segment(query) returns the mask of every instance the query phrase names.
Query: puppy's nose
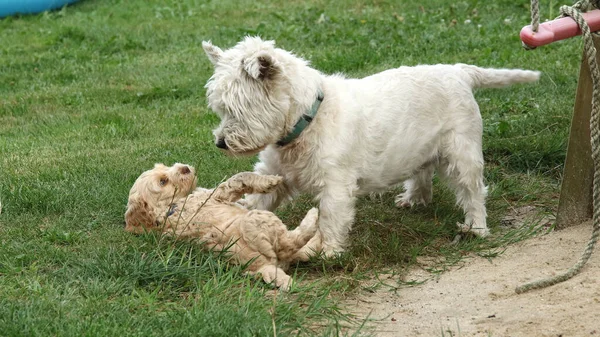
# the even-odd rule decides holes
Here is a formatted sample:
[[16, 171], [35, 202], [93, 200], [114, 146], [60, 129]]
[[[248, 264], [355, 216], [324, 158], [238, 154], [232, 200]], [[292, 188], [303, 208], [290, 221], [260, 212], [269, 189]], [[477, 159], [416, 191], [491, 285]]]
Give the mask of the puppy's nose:
[[189, 167], [188, 166], [184, 166], [180, 168], [180, 173], [183, 174], [189, 174], [191, 171]]
[[225, 149], [224, 150], [228, 149], [228, 147], [226, 143], [224, 138], [220, 138], [216, 143], [216, 146], [221, 149]]

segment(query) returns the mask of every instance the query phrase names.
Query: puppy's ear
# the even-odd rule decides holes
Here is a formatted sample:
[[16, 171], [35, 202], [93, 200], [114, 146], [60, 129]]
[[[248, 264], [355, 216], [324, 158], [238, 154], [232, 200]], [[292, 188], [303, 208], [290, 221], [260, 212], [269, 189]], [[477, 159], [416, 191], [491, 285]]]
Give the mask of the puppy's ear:
[[156, 217], [153, 210], [147, 202], [141, 198], [130, 198], [127, 210], [125, 214], [125, 219], [126, 225], [125, 230], [132, 233], [138, 234], [142, 233], [147, 230], [155, 227]]
[[245, 71], [253, 78], [257, 80], [268, 80], [274, 78], [281, 70], [280, 65], [277, 61], [272, 54], [267, 51], [262, 51], [243, 60], [243, 66]]
[[215, 65], [216, 65], [223, 54], [223, 52], [219, 47], [215, 46], [209, 41], [202, 41], [202, 46], [208, 58], [214, 66]]

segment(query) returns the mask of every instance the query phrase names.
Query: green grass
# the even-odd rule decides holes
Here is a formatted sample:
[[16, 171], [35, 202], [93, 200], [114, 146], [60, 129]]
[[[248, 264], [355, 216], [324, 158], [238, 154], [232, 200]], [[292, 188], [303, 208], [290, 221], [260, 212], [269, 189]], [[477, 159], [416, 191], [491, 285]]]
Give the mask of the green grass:
[[[337, 301], [360, 290], [379, 270], [401, 273], [420, 256], [441, 256], [449, 264], [470, 252], [492, 257], [507, 244], [531, 234], [531, 229], [505, 232], [499, 221], [510, 207], [527, 204], [552, 213], [556, 206], [580, 57], [580, 39], [572, 39], [527, 52], [521, 48], [517, 33], [529, 20], [528, 1], [498, 1], [311, 1], [87, 0], [57, 12], [0, 19], [0, 254], [0, 330], [2, 335], [127, 336], [199, 335], [204, 336], [335, 335], [351, 334], [346, 325], [356, 322], [341, 312]], [[497, 237], [489, 240], [469, 239], [451, 247], [456, 222], [463, 219], [451, 193], [436, 181], [433, 205], [403, 211], [393, 207], [394, 190], [377, 197], [360, 199], [349, 252], [336, 261], [315, 260], [292, 269], [302, 281], [294, 294], [273, 296], [270, 287], [243, 275], [242, 268], [228, 265], [190, 243], [159, 242], [155, 236], [133, 236], [123, 232], [123, 217], [128, 190], [137, 176], [156, 162], [193, 164], [199, 171], [199, 184], [208, 187], [237, 172], [251, 169], [255, 158], [235, 159], [221, 154], [213, 144], [211, 131], [219, 121], [206, 107], [204, 85], [213, 71], [200, 46], [206, 39], [226, 49], [249, 33], [276, 40], [278, 45], [310, 59], [315, 67], [327, 73], [341, 72], [355, 78], [400, 65], [461, 62], [493, 67], [533, 68], [544, 72], [539, 84], [476, 92], [483, 115], [489, 222]], [[277, 211], [287, 224], [296, 225], [314, 202], [305, 196]], [[555, 17], [559, 4], [543, 7], [542, 19]]]

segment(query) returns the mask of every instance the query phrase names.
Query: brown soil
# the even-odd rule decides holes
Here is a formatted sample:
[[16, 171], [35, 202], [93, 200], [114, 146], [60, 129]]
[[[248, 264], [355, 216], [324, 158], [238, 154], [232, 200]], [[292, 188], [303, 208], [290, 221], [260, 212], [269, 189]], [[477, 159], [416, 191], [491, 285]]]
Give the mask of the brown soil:
[[561, 272], [572, 266], [579, 258], [591, 234], [591, 221], [584, 224], [532, 238], [510, 246], [503, 254], [491, 260], [475, 256], [467, 258], [459, 265], [440, 275], [433, 275], [422, 270], [412, 271], [404, 280], [427, 280], [424, 284], [392, 291], [381, 288], [373, 293], [364, 292], [346, 303], [348, 310], [361, 318], [369, 317], [376, 336], [561, 336], [600, 336], [600, 253], [594, 253], [580, 274], [569, 280], [551, 287], [518, 295], [514, 290], [516, 286]]

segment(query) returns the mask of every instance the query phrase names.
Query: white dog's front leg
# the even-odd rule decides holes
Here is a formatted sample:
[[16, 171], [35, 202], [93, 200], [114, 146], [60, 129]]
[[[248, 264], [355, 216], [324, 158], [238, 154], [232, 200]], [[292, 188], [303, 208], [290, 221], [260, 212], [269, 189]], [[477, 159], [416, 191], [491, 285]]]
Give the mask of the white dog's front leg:
[[352, 194], [352, 190], [344, 186], [334, 186], [328, 185], [326, 190], [320, 195], [319, 218], [319, 227], [322, 239], [322, 247], [324, 255], [331, 255], [342, 252], [347, 245], [348, 237], [350, 231], [353, 223], [355, 212], [355, 198]]

